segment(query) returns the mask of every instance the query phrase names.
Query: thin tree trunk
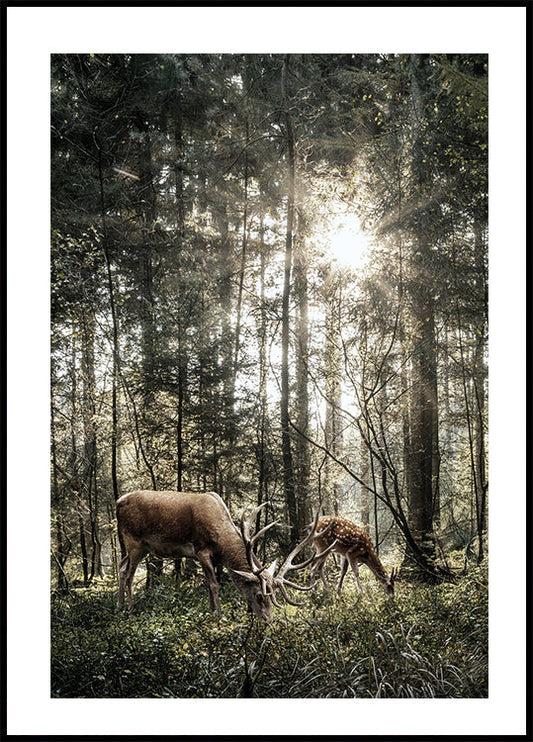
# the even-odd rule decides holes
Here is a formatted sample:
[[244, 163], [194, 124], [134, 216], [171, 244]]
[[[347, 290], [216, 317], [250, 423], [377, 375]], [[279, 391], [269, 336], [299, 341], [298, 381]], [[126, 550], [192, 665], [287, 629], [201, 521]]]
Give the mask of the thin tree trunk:
[[[52, 505], [55, 511], [54, 516], [55, 521], [56, 541], [55, 556], [57, 568], [57, 587], [60, 592], [68, 591], [68, 584], [65, 573], [64, 568], [68, 554], [65, 544], [64, 526], [63, 522], [64, 502], [63, 489], [59, 483], [57, 459], [57, 449], [55, 423], [55, 409], [53, 400], [52, 398], [51, 434], [52, 476]], [[52, 380], [55, 378], [52, 370]]]
[[76, 368], [77, 358], [76, 347], [77, 327], [74, 325], [73, 329], [71, 343], [71, 360], [70, 367], [71, 389], [71, 403], [70, 426], [71, 439], [70, 464], [69, 469], [72, 473], [72, 489], [76, 502], [76, 509], [78, 516], [78, 525], [80, 545], [81, 560], [84, 586], [88, 584], [89, 578], [88, 560], [85, 533], [84, 514], [82, 504], [82, 486], [78, 460], [78, 446], [76, 428], [76, 424], [78, 413], [77, 396], [78, 394]]
[[[184, 463], [184, 415], [185, 397], [187, 382], [187, 362], [185, 342], [184, 324], [179, 317], [177, 323], [178, 355], [177, 361], [178, 367], [178, 399], [176, 441], [176, 482], [177, 490], [181, 492], [183, 485]], [[178, 104], [176, 110], [175, 135], [176, 156], [175, 162], [176, 202], [176, 213], [178, 250], [185, 251], [185, 217], [183, 165], [184, 157], [182, 107], [181, 93], [178, 91]], [[180, 569], [176, 567], [176, 574]]]
[[266, 262], [264, 236], [264, 224], [263, 215], [261, 215], [260, 230], [260, 315], [258, 332], [259, 342], [259, 440], [258, 463], [259, 468], [258, 485], [258, 505], [268, 499], [267, 490], [266, 434], [267, 430], [267, 373], [266, 350], [266, 338], [267, 330], [266, 323], [265, 290]]
[[[360, 520], [363, 527], [368, 531], [370, 526], [370, 505], [368, 488], [364, 484], [360, 484]], [[359, 466], [360, 476], [363, 481], [366, 481], [369, 474], [369, 450], [362, 435], [359, 446]]]
[[475, 233], [475, 250], [476, 272], [480, 277], [483, 299], [482, 323], [478, 331], [474, 354], [473, 380], [476, 412], [473, 423], [474, 431], [474, 446], [476, 454], [476, 469], [473, 474], [477, 481], [476, 492], [476, 517], [478, 540], [478, 562], [482, 561], [485, 555], [485, 548], [484, 541], [487, 528], [487, 493], [488, 489], [486, 459], [485, 428], [485, 415], [486, 399], [485, 384], [487, 375], [484, 354], [488, 303], [486, 273], [484, 262], [485, 245], [483, 239], [483, 231], [479, 224], [476, 224]]
[[95, 319], [91, 308], [83, 308], [82, 313], [82, 381], [83, 393], [82, 414], [84, 437], [84, 466], [85, 470], [83, 475], [84, 487], [88, 509], [91, 539], [91, 559], [90, 580], [96, 575], [102, 576], [101, 560], [101, 547], [99, 537], [98, 519], [97, 474], [97, 440], [95, 419], [96, 415], [96, 391], [94, 345]]
[[[325, 378], [326, 405], [325, 436], [326, 446], [332, 453], [335, 458], [341, 457], [343, 448], [343, 438], [340, 415], [341, 393], [340, 381], [342, 358], [340, 347], [340, 285], [338, 273], [332, 269], [326, 282], [326, 333], [324, 353], [325, 357], [326, 379]], [[326, 496], [330, 509], [334, 514], [338, 514], [342, 493], [342, 486], [339, 480], [339, 471], [329, 460], [325, 462]]]
[[[150, 463], [148, 467], [153, 489], [157, 490], [157, 484], [154, 467], [153, 428], [155, 412], [154, 407], [156, 338], [154, 316], [155, 305], [153, 288], [154, 278], [154, 240], [153, 236], [156, 220], [156, 199], [153, 176], [150, 131], [145, 131], [140, 147], [140, 183], [143, 206], [141, 223], [142, 245], [141, 275], [140, 279], [141, 309], [141, 338], [142, 402], [140, 409], [141, 433], [144, 439], [142, 443], [145, 460]], [[146, 582], [146, 591], [152, 587], [153, 577], [160, 575], [163, 569], [163, 559], [152, 556], [147, 559]]]
[[[309, 344], [308, 293], [307, 266], [305, 247], [305, 219], [300, 212], [298, 220], [298, 234], [296, 242], [296, 247], [294, 273], [294, 289], [298, 310], [298, 322], [296, 332], [296, 404], [297, 410], [296, 414], [297, 428], [308, 436], [309, 420], [308, 366]], [[309, 497], [309, 487], [311, 463], [310, 458], [310, 448], [307, 438], [298, 434], [295, 441], [296, 466], [297, 474], [295, 493], [297, 502], [298, 522], [298, 533], [302, 535], [311, 519], [311, 505]]]
[[237, 300], [236, 315], [235, 338], [232, 380], [232, 409], [234, 404], [235, 391], [239, 357], [240, 343], [242, 303], [244, 284], [246, 263], [248, 236], [248, 154], [249, 133], [248, 121], [246, 121], [246, 132], [244, 156], [244, 198], [243, 221], [241, 251], [241, 262], [239, 274], [239, 283]]
[[[111, 476], [114, 500], [116, 501], [120, 495], [118, 476], [118, 388], [120, 369], [118, 322], [115, 301], [111, 262], [109, 252], [108, 237], [102, 164], [102, 150], [97, 141], [98, 151], [98, 161], [100, 196], [100, 205], [102, 225], [102, 246], [106, 267], [106, 273], [110, 306], [112, 326], [112, 348], [113, 358], [112, 381], [112, 412], [111, 445]], [[126, 554], [121, 540], [122, 557]]]
[[281, 87], [286, 131], [288, 180], [286, 233], [285, 248], [284, 279], [282, 299], [282, 340], [281, 383], [281, 424], [284, 485], [285, 497], [291, 530], [290, 537], [291, 543], [296, 543], [298, 536], [298, 522], [295, 492], [294, 473], [291, 445], [289, 403], [289, 358], [290, 324], [289, 306], [292, 260], [293, 233], [294, 225], [295, 177], [295, 164], [294, 135], [287, 91], [288, 55], [284, 56], [281, 79]]
[[235, 270], [232, 242], [230, 238], [227, 196], [224, 182], [222, 190], [218, 195], [218, 203], [213, 215], [220, 234], [218, 254], [219, 275], [218, 288], [218, 294], [220, 305], [220, 361], [222, 384], [222, 404], [220, 428], [225, 430], [228, 441], [233, 440], [235, 435], [233, 418], [235, 393], [233, 385], [233, 367], [235, 346], [231, 323], [233, 308], [233, 286], [232, 281]]
[[178, 399], [177, 422], [177, 487], [178, 491], [182, 491], [183, 481], [184, 459], [184, 438], [183, 434], [184, 420], [184, 405], [187, 371], [183, 345], [183, 333], [182, 324], [178, 319], [178, 325], [177, 329], [178, 337]]
[[174, 132], [176, 152], [174, 172], [176, 185], [176, 207], [177, 235], [180, 243], [184, 237], [185, 225], [184, 182], [183, 165], [185, 156], [183, 140], [183, 124], [181, 111], [183, 105], [181, 92], [177, 91], [178, 100], [176, 108], [176, 119]]
[[89, 562], [86, 541], [85, 531], [84, 514], [81, 506], [81, 502], [78, 502], [78, 519], [80, 543], [80, 548], [82, 561], [83, 581], [84, 586], [89, 585]]
[[[464, 332], [462, 314], [458, 299], [456, 301], [456, 318], [457, 322], [462, 386], [470, 459], [473, 505], [475, 516], [475, 529], [478, 541], [478, 562], [484, 558], [484, 536], [486, 529], [486, 516], [487, 490], [484, 429], [485, 385], [486, 370], [483, 357], [486, 325], [486, 285], [484, 282], [484, 317], [473, 352], [471, 385], [467, 377], [467, 353], [463, 338]], [[453, 257], [453, 276], [456, 286], [458, 281], [457, 272], [458, 268], [454, 248]], [[479, 232], [475, 235], [476, 245], [476, 254], [482, 259], [479, 244], [481, 237]], [[484, 267], [478, 263], [478, 269], [480, 276], [484, 277]]]

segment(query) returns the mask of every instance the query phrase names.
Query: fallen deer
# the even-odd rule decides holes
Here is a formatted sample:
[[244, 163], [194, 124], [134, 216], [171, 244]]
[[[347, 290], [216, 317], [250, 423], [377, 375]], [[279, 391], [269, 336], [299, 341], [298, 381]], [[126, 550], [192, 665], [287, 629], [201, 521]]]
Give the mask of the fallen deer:
[[295, 547], [274, 578], [276, 561], [268, 569], [260, 563], [253, 550], [253, 545], [275, 522], [266, 525], [255, 535], [251, 535], [251, 524], [265, 503], [252, 511], [247, 519], [241, 517], [241, 531], [236, 527], [223, 500], [215, 492], [199, 493], [144, 491], [135, 491], [118, 498], [116, 505], [118, 525], [126, 553], [119, 566], [119, 581], [118, 608], [122, 607], [126, 588], [128, 593], [128, 603], [130, 611], [133, 604], [133, 578], [139, 562], [149, 553], [162, 557], [175, 558], [184, 556], [196, 558], [202, 566], [208, 586], [210, 608], [220, 617], [219, 586], [215, 572], [215, 565], [223, 564], [255, 614], [269, 621], [272, 616], [272, 604], [279, 607], [274, 590], [279, 587], [284, 598], [293, 605], [300, 605], [288, 596], [287, 586], [302, 590], [310, 589], [285, 579], [286, 572], [306, 567], [309, 561], [299, 565], [293, 565], [293, 558], [311, 541], [311, 533]]
[[340, 593], [348, 565], [353, 570], [359, 592], [363, 593], [359, 577], [359, 565], [364, 564], [371, 570], [388, 595], [392, 596], [394, 592], [394, 584], [397, 578], [397, 570], [393, 569], [389, 575], [383, 566], [366, 531], [361, 527], [346, 519], [336, 516], [323, 516], [316, 521], [314, 526], [309, 526], [307, 535], [312, 535], [312, 540], [316, 550], [316, 555], [310, 566], [310, 570], [314, 581], [317, 571], [320, 576], [327, 592], [331, 591], [323, 573], [325, 561], [331, 550], [341, 556], [341, 572], [338, 589]]

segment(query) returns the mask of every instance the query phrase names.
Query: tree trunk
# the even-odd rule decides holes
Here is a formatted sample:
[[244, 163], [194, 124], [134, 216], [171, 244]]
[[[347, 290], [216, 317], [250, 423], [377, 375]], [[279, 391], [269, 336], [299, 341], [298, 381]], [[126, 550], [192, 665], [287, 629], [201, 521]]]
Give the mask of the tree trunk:
[[187, 383], [187, 365], [184, 344], [184, 335], [182, 322], [178, 320], [177, 332], [178, 336], [178, 386], [177, 433], [177, 459], [176, 466], [177, 490], [182, 491], [183, 484], [184, 462], [184, 416], [185, 394]]
[[258, 496], [257, 501], [258, 505], [268, 499], [268, 473], [266, 444], [268, 415], [267, 376], [267, 359], [266, 352], [267, 322], [265, 298], [266, 256], [265, 252], [263, 215], [261, 215], [260, 230], [260, 289], [260, 309], [258, 333], [259, 343], [259, 420], [258, 461]]
[[101, 547], [99, 538], [97, 484], [97, 457], [96, 414], [96, 391], [94, 345], [95, 319], [92, 308], [83, 308], [81, 317], [82, 335], [82, 414], [84, 438], [84, 467], [83, 480], [88, 510], [92, 548], [90, 578], [102, 574], [101, 559]]
[[298, 524], [290, 430], [289, 399], [289, 367], [290, 321], [289, 306], [292, 260], [294, 208], [295, 194], [295, 163], [294, 136], [288, 98], [287, 89], [288, 55], [286, 55], [283, 62], [281, 80], [281, 87], [286, 131], [288, 180], [284, 278], [282, 301], [282, 340], [281, 383], [281, 420], [284, 490], [290, 525], [290, 543], [296, 543], [298, 536]]
[[83, 489], [79, 463], [77, 432], [78, 403], [77, 401], [78, 391], [76, 367], [77, 363], [77, 349], [76, 344], [77, 328], [75, 324], [72, 328], [71, 351], [70, 367], [71, 387], [70, 433], [71, 439], [69, 469], [71, 476], [73, 495], [76, 501], [76, 509], [78, 517], [78, 528], [80, 544], [80, 551], [84, 585], [88, 585], [89, 579], [88, 558], [86, 545], [84, 515], [82, 493]]
[[297, 429], [305, 435], [297, 435], [295, 442], [295, 452], [297, 477], [295, 491], [297, 504], [298, 522], [298, 531], [300, 535], [304, 534], [306, 527], [311, 520], [311, 510], [309, 494], [310, 466], [311, 466], [308, 438], [309, 407], [308, 378], [309, 330], [308, 323], [308, 290], [305, 233], [305, 219], [300, 212], [298, 222], [298, 233], [296, 243], [294, 274], [294, 290], [298, 312], [298, 322], [296, 332], [296, 419]]
[[[435, 487], [438, 480], [434, 465], [437, 459], [435, 433], [437, 426], [437, 405], [436, 350], [432, 272], [432, 257], [424, 222], [428, 216], [417, 204], [417, 220], [412, 228], [413, 239], [409, 287], [413, 326], [412, 369], [412, 385], [408, 455], [408, 472], [409, 526], [412, 536], [431, 562], [435, 550], [433, 523], [435, 495]], [[412, 119], [413, 134], [412, 169], [414, 188], [414, 199], [418, 199], [426, 184], [427, 171], [418, 160], [424, 129], [425, 107], [417, 73], [421, 61], [415, 54], [412, 58], [411, 87]], [[423, 576], [419, 565], [414, 569]]]
[[[360, 484], [360, 521], [365, 530], [369, 531], [370, 525], [370, 509], [369, 490], [364, 484]], [[363, 482], [367, 481], [369, 474], [369, 452], [363, 436], [361, 436], [359, 447], [359, 469], [360, 477]], [[364, 425], [364, 421], [360, 424]]]
[[156, 219], [155, 191], [153, 181], [150, 133], [146, 131], [140, 144], [140, 188], [143, 208], [140, 225], [142, 237], [141, 270], [139, 282], [141, 301], [140, 313], [141, 327], [141, 364], [142, 380], [141, 384], [142, 398], [139, 417], [142, 450], [144, 459], [149, 471], [152, 488], [157, 490], [157, 485], [153, 463], [153, 425], [152, 421], [154, 400], [155, 339], [153, 273], [153, 235]]
[[249, 183], [248, 166], [248, 156], [249, 132], [248, 121], [246, 121], [245, 150], [244, 148], [244, 197], [243, 218], [241, 252], [241, 261], [239, 273], [239, 282], [237, 299], [235, 332], [234, 355], [232, 367], [232, 381], [231, 385], [232, 401], [232, 411], [234, 406], [234, 400], [240, 348], [241, 318], [247, 252], [248, 242], [248, 187]]
[[478, 562], [482, 561], [485, 555], [485, 541], [487, 526], [487, 495], [488, 487], [487, 476], [485, 435], [486, 395], [485, 386], [487, 375], [486, 365], [484, 355], [485, 349], [486, 324], [488, 308], [486, 273], [484, 262], [485, 247], [483, 237], [483, 231], [480, 225], [476, 223], [475, 234], [475, 250], [476, 272], [480, 278], [482, 293], [483, 309], [481, 313], [481, 325], [477, 333], [474, 355], [473, 377], [475, 412], [473, 424], [474, 430], [475, 465], [473, 473], [476, 484], [475, 488], [476, 496], [476, 520], [478, 540]]
[[[342, 360], [340, 330], [341, 287], [338, 273], [332, 267], [326, 282], [325, 300], [326, 306], [326, 332], [324, 353], [326, 374], [325, 383], [326, 408], [325, 413], [325, 438], [326, 448], [331, 451], [335, 458], [341, 458], [343, 453], [343, 435], [340, 411], [341, 403], [341, 388], [340, 384]], [[342, 484], [339, 478], [339, 469], [328, 460], [325, 465], [326, 491], [326, 501], [329, 507], [328, 511], [338, 515], [342, 498]]]
[[415, 539], [423, 551], [431, 558], [434, 552], [433, 516], [434, 512], [434, 488], [436, 480], [436, 473], [433, 468], [436, 448], [435, 433], [437, 422], [437, 397], [436, 364], [433, 301], [423, 266], [429, 263], [427, 245], [419, 238], [418, 249], [425, 258], [423, 264], [414, 268], [417, 274], [412, 286], [412, 302], [415, 332], [415, 342], [412, 355], [412, 384], [408, 467], [409, 473], [409, 528]]
[[[95, 141], [98, 148], [98, 165], [100, 196], [100, 206], [102, 225], [102, 246], [106, 267], [106, 271], [112, 326], [112, 348], [113, 358], [112, 381], [112, 417], [111, 440], [111, 476], [114, 501], [118, 499], [120, 495], [118, 476], [118, 387], [120, 372], [120, 364], [118, 330], [118, 321], [115, 302], [115, 296], [109, 251], [107, 224], [102, 163], [102, 151], [101, 146], [95, 136]], [[125, 556], [125, 551], [121, 540], [121, 554]]]
[[[64, 569], [69, 550], [66, 546], [66, 536], [64, 530], [63, 516], [65, 503], [64, 498], [63, 489], [59, 482], [57, 458], [57, 449], [55, 425], [55, 412], [54, 401], [52, 397], [51, 434], [52, 480], [52, 495], [51, 499], [54, 512], [56, 539], [54, 554], [57, 567], [57, 587], [58, 591], [63, 592], [68, 590], [68, 584]], [[52, 359], [52, 380], [54, 379], [53, 364], [53, 356]]]
[[[154, 418], [157, 413], [154, 408], [155, 393], [155, 379], [156, 335], [154, 317], [154, 265], [154, 232], [156, 224], [156, 195], [153, 178], [150, 132], [145, 130], [140, 146], [140, 183], [143, 208], [141, 221], [142, 243], [142, 253], [140, 283], [141, 307], [141, 337], [142, 403], [140, 409], [141, 433], [143, 440], [140, 444], [144, 452], [144, 459], [147, 464], [153, 489], [158, 489], [155, 473], [153, 437]], [[152, 587], [153, 577], [161, 575], [163, 567], [163, 559], [154, 556], [147, 559], [146, 586], [147, 591]]]
[[[183, 485], [184, 463], [184, 422], [185, 400], [187, 385], [187, 369], [186, 336], [184, 324], [179, 316], [177, 322], [178, 355], [177, 360], [178, 371], [177, 386], [177, 397], [176, 446], [176, 486], [178, 491], [182, 491]], [[174, 133], [176, 152], [175, 158], [176, 210], [176, 223], [177, 249], [180, 253], [185, 250], [185, 216], [183, 163], [185, 157], [183, 140], [182, 101], [182, 94], [178, 92], [178, 103], [176, 109], [176, 117]], [[181, 287], [177, 286], [178, 300], [181, 300]]]

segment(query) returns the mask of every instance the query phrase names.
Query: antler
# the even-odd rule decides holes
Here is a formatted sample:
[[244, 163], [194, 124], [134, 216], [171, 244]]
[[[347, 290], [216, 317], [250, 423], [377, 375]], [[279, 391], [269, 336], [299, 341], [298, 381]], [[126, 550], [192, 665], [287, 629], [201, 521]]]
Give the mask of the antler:
[[[316, 530], [319, 517], [319, 510], [317, 513], [313, 523], [308, 529], [306, 537], [294, 547], [279, 570], [277, 576], [273, 577], [276, 561], [268, 568], [260, 563], [253, 550], [254, 543], [273, 526], [279, 524], [278, 520], [268, 523], [255, 534], [251, 534], [254, 521], [257, 515], [268, 503], [266, 501], [250, 512], [246, 519], [244, 510], [241, 516], [240, 524], [242, 536], [249, 562], [253, 573], [260, 578], [263, 593], [267, 595], [267, 587], [269, 587], [271, 600], [276, 607], [281, 607], [275, 597], [275, 587], [279, 588], [285, 600], [290, 604], [296, 606], [300, 606], [304, 603], [294, 601], [287, 592], [287, 586], [302, 591], [314, 590], [314, 585], [307, 586], [299, 585], [285, 578], [288, 571], [298, 571], [312, 564], [317, 558], [316, 554], [301, 563], [295, 564], [293, 562], [297, 555], [311, 542]], [[320, 554], [321, 558], [333, 550], [337, 543], [336, 539], [329, 547]]]
[[270, 584], [273, 572], [276, 564], [276, 559], [268, 569], [260, 563], [253, 550], [254, 543], [267, 531], [273, 526], [279, 523], [279, 521], [274, 521], [266, 525], [255, 534], [251, 535], [252, 525], [257, 515], [268, 503], [268, 500], [252, 510], [246, 519], [244, 510], [242, 513], [240, 523], [242, 536], [249, 562], [253, 573], [261, 579], [262, 591], [266, 596], [267, 593], [266, 586]]
[[[316, 554], [304, 561], [298, 564], [293, 564], [293, 560], [312, 539], [315, 532], [319, 517], [319, 510], [312, 525], [308, 528], [308, 532], [304, 540], [297, 544], [293, 549], [279, 570], [277, 575], [273, 580], [274, 586], [279, 587], [285, 600], [291, 605], [300, 606], [304, 604], [292, 600], [287, 593], [286, 586], [305, 591], [313, 589], [315, 585], [307, 586], [299, 585], [285, 578], [285, 574], [290, 571], [300, 570], [306, 567], [316, 559]], [[320, 555], [322, 556], [332, 550], [337, 543], [336, 540]]]
[[268, 503], [268, 500], [252, 510], [247, 519], [243, 510], [241, 517], [241, 530], [244, 542], [247, 548], [251, 549], [256, 541], [271, 527], [279, 523], [279, 521], [275, 521], [265, 526], [252, 536], [250, 534], [253, 522], [257, 515]]

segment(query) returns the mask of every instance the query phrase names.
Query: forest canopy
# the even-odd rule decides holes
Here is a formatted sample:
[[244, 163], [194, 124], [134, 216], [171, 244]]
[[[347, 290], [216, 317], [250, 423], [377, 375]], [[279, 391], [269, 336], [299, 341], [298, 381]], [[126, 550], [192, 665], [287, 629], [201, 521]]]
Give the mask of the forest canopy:
[[57, 588], [115, 573], [118, 554], [114, 502], [131, 489], [217, 491], [232, 512], [268, 501], [265, 517], [283, 521], [269, 540], [283, 551], [298, 540], [317, 511], [342, 515], [366, 527], [379, 553], [398, 553], [404, 574], [430, 581], [451, 576], [449, 555], [457, 550], [481, 563], [486, 553], [487, 505], [487, 266], [488, 59], [486, 55], [318, 54], [64, 54], [52, 56], [51, 104], [52, 480], [52, 568]]

